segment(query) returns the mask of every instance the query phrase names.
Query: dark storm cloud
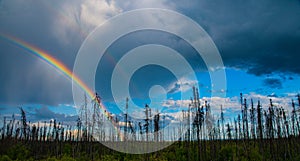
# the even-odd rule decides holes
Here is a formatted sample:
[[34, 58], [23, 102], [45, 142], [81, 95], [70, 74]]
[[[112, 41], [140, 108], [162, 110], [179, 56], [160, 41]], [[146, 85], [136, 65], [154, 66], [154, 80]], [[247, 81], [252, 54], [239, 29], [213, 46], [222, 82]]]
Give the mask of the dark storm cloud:
[[[108, 7], [118, 7], [124, 11], [144, 7], [174, 8], [178, 11], [190, 17], [198, 23], [211, 35], [219, 50], [226, 66], [247, 70], [250, 74], [262, 75], [269, 74], [273, 72], [294, 73], [300, 74], [300, 68], [298, 64], [300, 59], [300, 23], [299, 19], [300, 13], [300, 3], [296, 0], [267, 0], [263, 1], [255, 0], [229, 0], [225, 1], [219, 0], [212, 1], [208, 0], [189, 0], [185, 1], [171, 0], [155, 1], [151, 0], [137, 1], [133, 3], [118, 0], [113, 3], [109, 1]], [[15, 36], [48, 52], [72, 69], [77, 52], [86, 35], [80, 33], [88, 33], [93, 26], [85, 22], [94, 22], [87, 13], [83, 12], [82, 8], [87, 7], [89, 11], [102, 14], [107, 18], [115, 12], [104, 13], [106, 9], [97, 10], [93, 5], [96, 1], [89, 1], [75, 0], [71, 2], [56, 0], [49, 2], [45, 1], [23, 0], [0, 0], [0, 32]], [[4, 40], [0, 39], [0, 103], [42, 103], [49, 104], [68, 103], [72, 101], [71, 85], [68, 80], [55, 70], [51, 69], [37, 58], [10, 44]], [[176, 41], [159, 37], [161, 42], [174, 46], [179, 45]], [[203, 68], [203, 65], [197, 66], [199, 58], [194, 59], [193, 55], [189, 54], [189, 60], [198, 68]], [[109, 82], [98, 89], [105, 93], [109, 87]], [[97, 75], [97, 77], [108, 77], [110, 73], [106, 71]], [[267, 80], [266, 85], [271, 85], [272, 81]], [[148, 38], [152, 36], [141, 35]]]
[[[71, 102], [72, 98], [71, 89], [71, 83], [64, 76], [53, 69], [39, 58], [33, 55], [2, 38], [0, 38], [0, 65], [1, 69], [0, 76], [0, 82], [1, 86], [0, 99], [0, 103], [13, 103], [17, 104], [28, 103], [43, 103], [51, 105], [56, 105], [60, 103], [66, 103]], [[11, 1], [5, 0], [0, 3], [0, 33], [7, 34], [16, 37], [45, 51], [64, 63], [71, 69], [78, 49], [83, 38], [79, 37], [77, 32], [70, 30], [68, 36], [72, 43], [66, 43], [56, 36], [55, 22], [60, 19], [59, 14], [53, 10], [42, 1]]]
[[[40, 106], [42, 107], [32, 106], [26, 106], [22, 107], [25, 112], [26, 117], [27, 121], [29, 121], [32, 123], [40, 121], [47, 121], [47, 122], [53, 119], [56, 119], [58, 123], [59, 122], [64, 123], [64, 125], [75, 125], [78, 118], [78, 115], [70, 115], [66, 112], [60, 113], [52, 112], [54, 111], [50, 110], [48, 106], [44, 105]], [[21, 120], [21, 116], [20, 105], [19, 107], [15, 106], [6, 105], [2, 107], [0, 107], [0, 117], [6, 116], [9, 120], [11, 118], [13, 114], [17, 120]]]
[[72, 122], [75, 122], [77, 120], [78, 116], [72, 116], [64, 114], [56, 113], [50, 110], [47, 106], [43, 106], [43, 107], [35, 109], [35, 113], [31, 114], [32, 119], [39, 120], [46, 120], [55, 119], [59, 122], [65, 122], [63, 123], [70, 122], [68, 123]]
[[[123, 37], [114, 42], [107, 50], [100, 62], [99, 62], [97, 71], [96, 80], [96, 89], [104, 100], [112, 100], [111, 88], [111, 79], [114, 68], [123, 55], [133, 49], [142, 45], [151, 44], [157, 44], [167, 46], [173, 49], [182, 54], [188, 62], [192, 62], [191, 66], [195, 70], [201, 69], [205, 68], [205, 64], [201, 58], [197, 53], [187, 42], [181, 40], [174, 35], [167, 33], [158, 31], [150, 30], [146, 30], [142, 31], [134, 32]], [[170, 94], [173, 93], [178, 92], [179, 88], [173, 90], [167, 88], [174, 88], [169, 86], [177, 81], [178, 81], [174, 74], [166, 68], [156, 65], [150, 65], [150, 64], [143, 67], [136, 71], [132, 76], [130, 80], [129, 89], [131, 97], [148, 98], [148, 93], [153, 85], [161, 85], [167, 92], [171, 90]], [[183, 82], [188, 84], [182, 84], [181, 90], [185, 90], [188, 86], [189, 89], [193, 86], [189, 84], [194, 82]], [[173, 60], [162, 57], [159, 59], [166, 61], [171, 61]], [[178, 66], [178, 70], [183, 67]], [[122, 76], [119, 77], [122, 79]]]
[[184, 1], [184, 3], [177, 1], [177, 7], [182, 13], [186, 14], [195, 20], [209, 32], [219, 49], [226, 66], [246, 69], [250, 73], [258, 75], [268, 74], [274, 72], [291, 72], [300, 74], [300, 66], [297, 65], [300, 59], [300, 20], [300, 3], [296, 0], [285, 1], [279, 0], [267, 0], [263, 1], [253, 0], [246, 1], [238, 0], [233, 0], [223, 1], [219, 0], [215, 1], [201, 0], [203, 1]]
[[71, 84], [69, 80], [60, 73], [55, 70], [44, 62], [31, 56], [24, 52], [20, 51], [17, 55], [19, 54], [16, 59], [9, 57], [16, 54], [12, 54], [4, 59], [0, 60], [3, 61], [7, 60], [8, 64], [1, 68], [2, 71], [0, 75], [1, 80], [0, 81], [1, 85], [0, 100], [3, 103], [23, 104], [24, 103], [43, 103], [51, 105], [56, 105], [67, 100], [71, 100]]
[[282, 88], [282, 81], [280, 79], [274, 78], [266, 78], [263, 83], [263, 85], [271, 88], [280, 88], [278, 89]]

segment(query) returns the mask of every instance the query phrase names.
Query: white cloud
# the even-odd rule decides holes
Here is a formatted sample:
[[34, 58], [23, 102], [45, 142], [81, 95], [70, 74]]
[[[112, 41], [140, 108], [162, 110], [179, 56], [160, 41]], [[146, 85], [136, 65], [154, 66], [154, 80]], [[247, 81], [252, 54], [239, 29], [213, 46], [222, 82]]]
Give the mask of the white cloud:
[[145, 113], [144, 109], [135, 108], [134, 110], [130, 110], [128, 113], [129, 117], [136, 119], [144, 119], [145, 117]]
[[[54, 24], [53, 22], [54, 33], [59, 39], [65, 41], [63, 42], [68, 43], [71, 41], [70, 37], [69, 32], [72, 31], [80, 35], [83, 40], [94, 28], [103, 23], [108, 19], [122, 12], [122, 10], [116, 4], [114, 0], [108, 2], [105, 0], [78, 0], [71, 3], [63, 3], [58, 11], [58, 8], [54, 11], [58, 12]], [[51, 6], [54, 7], [56, 6]]]
[[184, 107], [188, 107], [191, 102], [191, 100], [174, 100], [171, 99], [164, 101], [162, 104], [163, 107], [173, 108]]
[[249, 98], [250, 100], [252, 98], [254, 102], [256, 108], [257, 101], [260, 100], [261, 103], [265, 109], [269, 107], [270, 101], [271, 98], [274, 106], [282, 107], [289, 111], [291, 108], [291, 102], [294, 97], [295, 99], [296, 94], [297, 93], [293, 94], [290, 93], [283, 97], [266, 96], [254, 93], [250, 93], [245, 95], [245, 99], [246, 97], [249, 105], [250, 102]]
[[102, 23], [109, 18], [121, 12], [122, 10], [116, 7], [115, 1], [113, 0], [108, 3], [107, 1], [103, 0], [87, 0], [83, 2], [80, 7], [80, 17], [81, 23], [87, 24], [87, 25], [95, 27]]
[[193, 86], [196, 86], [198, 82], [194, 80], [189, 80], [189, 79], [182, 77], [184, 78], [182, 78], [179, 80], [171, 84], [168, 89], [168, 93], [186, 92], [187, 91], [191, 89], [192, 89]]
[[154, 8], [175, 9], [175, 4], [169, 2], [165, 0], [135, 0], [131, 1], [115, 0], [75, 0], [71, 2], [73, 3], [62, 2], [58, 5], [46, 4], [49, 6], [55, 11], [56, 18], [54, 19], [53, 28], [54, 28], [53, 32], [59, 39], [65, 43], [69, 43], [73, 40], [70, 40], [70, 31], [79, 34], [81, 38], [85, 38], [94, 28], [103, 23], [110, 18], [125, 11], [134, 9], [147, 8]]
[[[215, 115], [219, 115], [221, 111], [221, 106], [222, 104], [223, 111], [226, 115], [230, 115], [234, 113], [238, 113], [239, 113], [241, 109], [240, 98], [239, 96], [236, 96], [232, 97], [214, 97], [208, 98], [210, 97], [204, 97], [200, 99], [201, 104], [203, 105], [206, 100], [210, 105], [213, 114]], [[274, 106], [281, 107], [290, 112], [292, 107], [291, 106], [291, 101], [293, 97], [295, 99], [296, 94], [290, 94], [290, 92], [287, 96], [281, 97], [275, 97], [265, 96], [260, 94], [254, 93], [249, 93], [242, 96], [247, 99], [247, 103], [249, 110], [251, 107], [251, 99], [253, 100], [254, 108], [257, 108], [257, 103], [259, 99], [263, 109], [265, 110], [269, 107], [270, 103], [270, 99], [272, 99], [272, 102]], [[166, 100], [162, 105], [162, 106], [170, 108], [184, 107], [188, 107], [191, 102], [191, 100], [175, 100], [169, 99], [171, 100]], [[229, 113], [229, 112], [233, 112], [233, 113]]]

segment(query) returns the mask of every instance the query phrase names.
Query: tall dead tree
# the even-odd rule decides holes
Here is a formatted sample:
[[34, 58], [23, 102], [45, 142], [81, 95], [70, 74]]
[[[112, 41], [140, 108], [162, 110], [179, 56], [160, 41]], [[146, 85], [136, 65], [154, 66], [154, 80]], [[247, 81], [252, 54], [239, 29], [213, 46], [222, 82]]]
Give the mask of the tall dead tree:
[[238, 136], [238, 123], [236, 118], [234, 118], [234, 126], [235, 138], [236, 142], [237, 141], [239, 137]]
[[237, 118], [238, 126], [238, 131], [239, 139], [242, 139], [242, 130], [241, 121], [241, 117], [239, 113]]
[[159, 140], [159, 132], [158, 134], [159, 130], [159, 123], [160, 117], [159, 113], [158, 113], [154, 115], [154, 139], [157, 143]]
[[148, 137], [149, 133], [149, 120], [150, 108], [147, 103], [145, 106], [145, 117], [146, 115], [145, 121], [145, 123], [144, 127], [145, 125], [146, 137], [146, 141], [149, 141], [149, 135]]
[[87, 99], [87, 97], [85, 93], [84, 95], [84, 103], [82, 111], [84, 115], [84, 122], [85, 124], [83, 132], [84, 134], [83, 133], [84, 137], [84, 141], [88, 141], [89, 135], [89, 127], [88, 114]]
[[268, 124], [269, 128], [269, 135], [271, 139], [274, 139], [274, 128], [273, 123], [275, 114], [274, 116], [274, 108], [273, 104], [272, 99], [270, 99], [269, 114], [269, 126]]
[[228, 140], [231, 140], [232, 138], [231, 128], [229, 123], [226, 124], [227, 129], [226, 129]]
[[225, 134], [226, 136], [225, 131], [225, 121], [223, 109], [222, 105], [221, 104], [221, 109], [220, 120], [221, 118], [222, 129], [223, 139], [225, 139]]
[[131, 133], [133, 141], [136, 141], [136, 131], [134, 127], [133, 128], [133, 123], [130, 121], [128, 121], [129, 126]]
[[245, 135], [245, 139], [248, 139], [249, 137], [249, 132], [248, 117], [248, 107], [246, 98], [244, 98], [244, 118], [243, 116], [244, 120], [245, 127], [244, 131]]
[[277, 138], [281, 138], [282, 136], [282, 130], [281, 123], [282, 113], [281, 108], [276, 108], [276, 118], [277, 132]]
[[251, 135], [252, 139], [256, 139], [256, 134], [255, 123], [256, 125], [255, 119], [256, 121], [255, 115], [255, 111], [256, 111], [254, 107], [253, 101], [251, 98], [251, 104], [250, 115], [251, 129]]
[[211, 140], [212, 136], [213, 131], [212, 133], [214, 122], [213, 117], [212, 117], [210, 104], [206, 101], [205, 100], [205, 105], [204, 105], [206, 110], [205, 117], [205, 123], [208, 137], [209, 137]]
[[15, 124], [15, 116], [16, 115], [12, 114], [12, 118], [9, 131], [9, 135], [7, 136], [12, 137]]
[[127, 136], [128, 126], [128, 102], [129, 100], [127, 96], [126, 100], [125, 115], [125, 119], [124, 134], [125, 134], [124, 136], [125, 142], [127, 140]]
[[[298, 119], [297, 117], [298, 120], [296, 122], [298, 130], [298, 136], [300, 136], [300, 124], [299, 123], [300, 119], [300, 115]], [[297, 112], [298, 111], [299, 113], [300, 107], [300, 94], [297, 95], [298, 103], [298, 110], [295, 111]]]
[[95, 97], [93, 101], [94, 103], [93, 107], [92, 120], [91, 132], [89, 138], [90, 136], [90, 141], [93, 141], [95, 139], [94, 137], [95, 133], [94, 135], [95, 124], [97, 119], [96, 118], [97, 115], [96, 114], [97, 111], [96, 111], [101, 103], [101, 100], [99, 95], [97, 94], [99, 93], [95, 93]]
[[293, 115], [291, 115], [292, 125], [293, 134], [295, 137], [296, 133], [297, 130], [296, 129], [297, 115], [294, 101], [292, 99], [292, 110], [291, 114]]
[[260, 103], [260, 101], [258, 101], [257, 110], [257, 117], [258, 131], [258, 138], [262, 140], [263, 138], [263, 126], [262, 113], [262, 109]]
[[82, 123], [80, 117], [78, 117], [77, 122], [77, 132], [78, 130], [77, 135], [77, 141], [80, 141], [81, 135], [81, 129]]
[[140, 122], [138, 122], [139, 129], [140, 139], [139, 137], [140, 141], [141, 141], [145, 140], [143, 138], [143, 132], [142, 123]]
[[21, 113], [21, 119], [23, 128], [22, 126], [22, 129], [25, 140], [27, 137], [27, 125], [26, 116], [25, 112], [22, 107], [20, 107]]
[[243, 95], [244, 94], [240, 93], [240, 97], [241, 111], [241, 115], [242, 119], [241, 117], [242, 123], [242, 130], [241, 130], [243, 133], [243, 139], [247, 138], [246, 137], [246, 135], [244, 131], [245, 127], [244, 120], [245, 120], [244, 116], [245, 118], [244, 114], [243, 99]]

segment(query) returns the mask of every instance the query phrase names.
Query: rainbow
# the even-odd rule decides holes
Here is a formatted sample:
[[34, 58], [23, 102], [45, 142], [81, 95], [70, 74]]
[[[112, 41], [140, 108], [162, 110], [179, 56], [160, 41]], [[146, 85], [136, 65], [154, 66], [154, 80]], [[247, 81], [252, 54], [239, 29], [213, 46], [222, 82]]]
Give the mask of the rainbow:
[[95, 98], [95, 95], [93, 91], [80, 79], [65, 65], [63, 63], [44, 51], [22, 40], [12, 36], [1, 33], [0, 32], [0, 36], [4, 39], [13, 44], [23, 49], [32, 54], [33, 54], [46, 62], [56, 69], [61, 72], [76, 83], [78, 85], [92, 98]]
[[69, 78], [69, 79], [74, 81], [81, 89], [85, 91], [90, 98], [95, 100], [104, 112], [104, 113], [109, 120], [111, 120], [112, 123], [114, 127], [117, 131], [120, 136], [124, 139], [122, 134], [119, 129], [116, 122], [113, 120], [111, 115], [108, 111], [106, 107], [102, 104], [98, 95], [94, 94], [93, 90], [92, 90], [77, 76], [64, 64], [46, 52], [18, 38], [2, 33], [0, 33], [0, 38], [1, 38], [19, 47], [36, 56], [44, 61], [48, 64], [53, 67], [58, 71], [62, 73]]

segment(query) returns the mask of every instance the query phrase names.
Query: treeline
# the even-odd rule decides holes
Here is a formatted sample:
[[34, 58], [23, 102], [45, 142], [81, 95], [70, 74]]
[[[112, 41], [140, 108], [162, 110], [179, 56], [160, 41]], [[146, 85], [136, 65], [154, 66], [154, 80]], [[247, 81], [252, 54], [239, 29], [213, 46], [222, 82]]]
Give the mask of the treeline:
[[[300, 97], [299, 93], [295, 98], [297, 99], [297, 104], [292, 98], [290, 107], [283, 107], [278, 104], [275, 106], [271, 98], [269, 100], [269, 104], [264, 108], [259, 99], [256, 105], [252, 99], [248, 100], [244, 98], [242, 92], [240, 95], [240, 102], [241, 110], [237, 117], [225, 120], [223, 107], [220, 107], [220, 115], [215, 119], [213, 115], [212, 117], [210, 104], [206, 101], [201, 105], [197, 88], [193, 88], [193, 97], [189, 108], [187, 111], [183, 111], [184, 115], [182, 115], [190, 120], [190, 115], [192, 115], [193, 122], [189, 130], [184, 134], [183, 139], [187, 142], [198, 143], [193, 149], [198, 152], [197, 155], [197, 159], [202, 160], [215, 160], [214, 155], [220, 153], [227, 146], [229, 156], [224, 153], [226, 160], [240, 160], [241, 157], [247, 160], [299, 160], [300, 148], [300, 128], [299, 124], [300, 118], [298, 114], [300, 105]], [[188, 158], [191, 158], [188, 150]], [[251, 158], [255, 156], [259, 158]]]
[[[125, 113], [118, 115], [114, 115], [105, 110], [101, 111], [101, 105], [100, 98], [97, 94], [90, 107], [86, 97], [75, 126], [65, 125], [61, 122], [54, 120], [32, 123], [27, 120], [25, 111], [20, 107], [20, 120], [15, 119], [14, 115], [10, 118], [4, 117], [1, 132], [1, 155], [9, 154], [9, 148], [20, 148], [21, 147], [29, 151], [30, 156], [35, 159], [44, 159], [50, 156], [57, 158], [61, 158], [65, 156], [75, 159], [85, 158], [89, 160], [98, 159], [103, 159], [104, 156], [120, 160], [125, 157], [138, 158], [112, 151], [95, 141], [149, 141], [153, 142], [176, 141], [174, 145], [161, 151], [147, 155], [142, 155], [143, 160], [151, 158], [170, 160], [177, 160], [178, 158], [170, 159], [168, 156], [172, 154], [176, 155], [180, 152], [184, 156], [183, 160], [241, 160], [241, 158], [248, 160], [292, 160], [299, 159], [300, 149], [300, 117], [298, 113], [300, 105], [300, 95], [295, 96], [296, 101], [291, 99], [290, 107], [283, 107], [277, 104], [275, 106], [271, 98], [268, 104], [262, 105], [260, 101], [255, 102], [251, 99], [246, 99], [240, 93], [240, 113], [235, 117], [228, 120], [225, 119], [223, 107], [221, 105], [219, 115], [217, 116], [211, 112], [211, 106], [209, 101], [201, 101], [197, 87], [193, 89], [193, 93], [188, 108], [182, 111], [177, 125], [167, 130], [164, 129], [171, 123], [165, 119], [166, 114], [151, 111], [151, 107], [145, 104], [144, 115], [144, 119], [134, 119], [128, 116], [128, 98], [126, 101]], [[121, 136], [105, 124], [109, 121], [118, 129], [125, 134]]]
[[[242, 96], [242, 92], [240, 95], [241, 112], [237, 116], [226, 121], [224, 115], [224, 111], [221, 104], [220, 111], [220, 115], [217, 117], [212, 116], [210, 105], [206, 100], [202, 106], [196, 89], [194, 87], [194, 97], [191, 101], [189, 110], [187, 111], [188, 115], [192, 115], [194, 119], [191, 129], [192, 136], [186, 136], [188, 140], [201, 140], [205, 139], [214, 140], [233, 140], [231, 139], [246, 140], [250, 139], [254, 140], [282, 138], [297, 137], [300, 133], [300, 117], [298, 113], [300, 105], [300, 98], [299, 94], [296, 96], [297, 100], [297, 106], [293, 99], [291, 102], [291, 107], [283, 107], [278, 104], [275, 106], [271, 98], [269, 100], [269, 104], [263, 108], [259, 100], [255, 105], [252, 99], [248, 100]], [[183, 116], [190, 118], [183, 110]]]

